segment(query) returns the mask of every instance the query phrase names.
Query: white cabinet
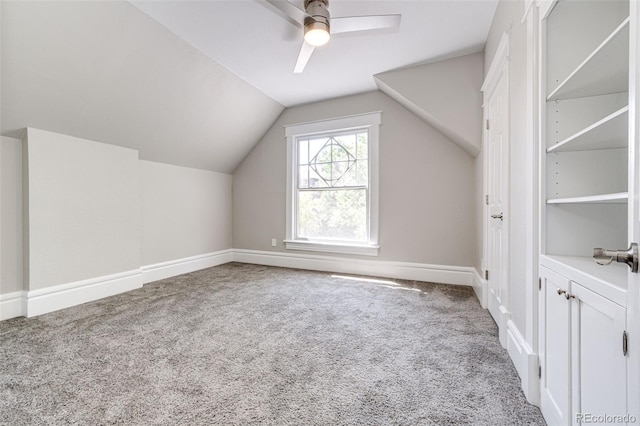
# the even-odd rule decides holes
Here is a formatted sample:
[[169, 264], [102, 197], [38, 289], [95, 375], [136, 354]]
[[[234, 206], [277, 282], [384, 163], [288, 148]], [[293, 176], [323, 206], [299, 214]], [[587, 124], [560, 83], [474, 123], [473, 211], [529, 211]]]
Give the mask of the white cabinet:
[[624, 416], [628, 413], [626, 392], [627, 362], [625, 347], [625, 335], [626, 309], [572, 281], [570, 288], [572, 375], [572, 411], [576, 417], [578, 413], [588, 413], [596, 415]]
[[585, 416], [624, 416], [628, 413], [626, 388], [627, 358], [624, 350], [626, 311], [624, 307], [588, 289], [579, 283], [548, 268], [541, 266], [541, 329], [540, 354], [541, 376], [541, 410], [549, 425], [564, 425], [590, 423]]
[[540, 340], [541, 390], [541, 410], [548, 424], [553, 425], [565, 425], [570, 423], [571, 417], [570, 413], [571, 399], [570, 391], [571, 377], [571, 366], [570, 362], [571, 348], [570, 330], [571, 322], [569, 304], [558, 292], [569, 288], [571, 280], [545, 268], [541, 268], [540, 272], [541, 286], [541, 319], [540, 326], [541, 336], [545, 337]]

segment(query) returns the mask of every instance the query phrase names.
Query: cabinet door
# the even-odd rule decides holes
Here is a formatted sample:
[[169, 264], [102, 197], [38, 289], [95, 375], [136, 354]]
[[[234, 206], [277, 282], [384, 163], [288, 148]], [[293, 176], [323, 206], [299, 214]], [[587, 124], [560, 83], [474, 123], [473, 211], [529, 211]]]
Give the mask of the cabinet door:
[[548, 269], [542, 267], [540, 271], [541, 282], [540, 301], [540, 339], [541, 389], [541, 410], [548, 424], [553, 425], [568, 425], [571, 421], [571, 402], [570, 393], [571, 375], [570, 356], [571, 344], [570, 329], [571, 325], [570, 308], [571, 304], [565, 297], [565, 292], [569, 291], [570, 280]]
[[580, 424], [580, 415], [589, 414], [595, 416], [624, 416], [628, 413], [626, 393], [627, 357], [623, 351], [623, 336], [626, 320], [626, 310], [621, 306], [572, 281], [571, 286], [571, 294], [575, 297], [572, 301], [571, 327], [573, 362], [572, 368], [573, 402], [574, 424]]

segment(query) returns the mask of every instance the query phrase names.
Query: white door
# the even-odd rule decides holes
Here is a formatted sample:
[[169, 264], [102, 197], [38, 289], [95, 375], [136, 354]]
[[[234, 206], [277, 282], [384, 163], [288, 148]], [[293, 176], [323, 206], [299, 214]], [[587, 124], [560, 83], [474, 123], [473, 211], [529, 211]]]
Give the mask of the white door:
[[571, 372], [571, 341], [570, 336], [571, 322], [570, 311], [571, 303], [565, 296], [570, 290], [570, 280], [542, 266], [540, 272], [541, 285], [540, 294], [540, 333], [541, 339], [539, 343], [541, 375], [540, 382], [540, 407], [544, 417], [549, 425], [568, 425], [571, 421], [571, 403], [570, 394]]
[[572, 418], [573, 424], [591, 423], [586, 415], [601, 416], [619, 416], [623, 418], [628, 414], [626, 381], [627, 369], [627, 359], [623, 343], [626, 319], [626, 309], [574, 282], [571, 285], [571, 318], [572, 388]]
[[[640, 32], [638, 28], [640, 21], [640, 4], [633, 0], [630, 4], [631, 21], [634, 25], [630, 41], [630, 60], [631, 66], [630, 87], [631, 92], [629, 117], [630, 131], [629, 194], [629, 242], [640, 243], [640, 175], [639, 171], [640, 161], [640, 62]], [[628, 271], [627, 304], [627, 319], [626, 323], [629, 342], [627, 373], [627, 394], [629, 414], [635, 416], [636, 422], [640, 422], [640, 274]]]
[[509, 159], [508, 155], [509, 133], [509, 117], [508, 60], [504, 65], [500, 75], [493, 89], [489, 94], [485, 103], [486, 129], [485, 138], [487, 158], [486, 165], [487, 187], [487, 258], [486, 262], [488, 273], [488, 307], [490, 312], [500, 329], [500, 342], [506, 347], [506, 323], [508, 316], [509, 285], [507, 272], [508, 264], [508, 193]]

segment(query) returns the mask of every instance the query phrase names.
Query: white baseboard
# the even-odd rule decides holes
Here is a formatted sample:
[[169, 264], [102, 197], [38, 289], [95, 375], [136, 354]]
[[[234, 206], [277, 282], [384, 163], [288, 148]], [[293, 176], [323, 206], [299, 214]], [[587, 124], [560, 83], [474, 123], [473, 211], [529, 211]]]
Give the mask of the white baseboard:
[[499, 305], [499, 321], [498, 325], [499, 329], [499, 338], [500, 342], [504, 348], [507, 348], [508, 340], [508, 324], [511, 320], [511, 316], [509, 312], [504, 305]]
[[487, 280], [483, 279], [478, 270], [474, 268], [473, 273], [473, 288], [476, 295], [483, 309], [487, 309]]
[[354, 274], [371, 275], [384, 277], [469, 286], [475, 286], [474, 268], [468, 267], [435, 265], [403, 262], [397, 262], [306, 254], [271, 252], [233, 249], [232, 249], [144, 266], [138, 269], [117, 274], [90, 279], [27, 292], [16, 292], [0, 296], [0, 320], [20, 316], [33, 317], [139, 288], [146, 283], [223, 264], [233, 261], [266, 265]]
[[142, 273], [142, 282], [145, 284], [155, 281], [219, 265], [233, 261], [234, 251], [231, 249], [200, 255], [193, 256], [154, 264], [141, 267]]
[[239, 249], [233, 249], [233, 260], [238, 262], [303, 269], [384, 277], [469, 286], [473, 286], [473, 267], [449, 266], [385, 261], [305, 254], [260, 251]]
[[15, 292], [4, 294], [0, 294], [0, 321], [25, 315], [25, 310], [24, 301], [26, 296], [26, 292], [22, 291]]
[[507, 350], [512, 361], [521, 379], [521, 386], [526, 398], [529, 403], [539, 406], [539, 391], [540, 381], [538, 373], [539, 363], [538, 356], [533, 351], [531, 347], [513, 321], [509, 320], [507, 324]]
[[26, 317], [32, 317], [107, 297], [142, 287], [142, 275], [139, 268], [131, 271], [69, 283], [27, 292], [26, 297]]

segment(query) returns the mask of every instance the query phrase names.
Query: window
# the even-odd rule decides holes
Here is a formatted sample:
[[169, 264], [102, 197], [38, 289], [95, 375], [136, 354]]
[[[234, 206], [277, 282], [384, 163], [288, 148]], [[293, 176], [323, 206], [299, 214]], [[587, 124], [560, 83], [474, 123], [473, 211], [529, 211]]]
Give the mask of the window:
[[381, 122], [381, 113], [372, 113], [323, 121], [286, 126], [287, 148], [287, 231], [285, 243], [287, 249], [304, 250], [366, 255], [378, 255], [378, 129]]

